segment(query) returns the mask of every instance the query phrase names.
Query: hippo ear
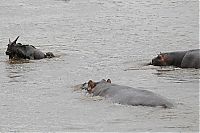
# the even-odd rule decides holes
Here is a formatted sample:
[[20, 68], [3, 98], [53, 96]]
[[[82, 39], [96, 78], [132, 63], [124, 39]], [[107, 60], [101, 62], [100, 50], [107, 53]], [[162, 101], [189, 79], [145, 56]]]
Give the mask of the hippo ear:
[[159, 59], [163, 56], [160, 54], [159, 54], [157, 55], [157, 59]]
[[96, 83], [91, 80], [89, 80], [88, 84], [88, 88], [93, 89], [96, 85]]
[[111, 80], [109, 79], [106, 80], [108, 81], [106, 82], [111, 83]]
[[96, 83], [91, 80], [89, 80], [88, 84], [88, 88], [87, 89], [88, 93], [90, 93], [90, 95], [93, 91], [93, 89], [96, 85]]
[[13, 44], [16, 44], [17, 40], [18, 40], [19, 36], [13, 41]]
[[160, 60], [165, 61], [163, 60], [167, 59], [167, 56], [164, 54], [159, 54], [157, 58]]

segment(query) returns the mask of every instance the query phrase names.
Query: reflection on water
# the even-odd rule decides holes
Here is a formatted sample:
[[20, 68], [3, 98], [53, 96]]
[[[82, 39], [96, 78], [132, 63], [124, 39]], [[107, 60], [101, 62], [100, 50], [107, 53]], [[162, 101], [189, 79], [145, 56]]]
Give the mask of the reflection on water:
[[58, 1], [70, 2], [70, 0], [55, 0]]
[[20, 59], [22, 60], [17, 60], [13, 59], [15, 60], [8, 60], [7, 63], [12, 64], [18, 64], [31, 63], [31, 60], [26, 60]]
[[24, 63], [30, 63], [30, 61], [28, 60], [10, 60], [6, 62], [5, 61], [6, 65], [5, 70], [7, 71], [7, 75], [10, 79], [9, 83], [10, 82], [26, 82], [27, 80], [25, 76], [26, 74], [27, 73], [34, 70], [31, 65], [27, 64]]
[[200, 77], [199, 74], [199, 70], [197, 69], [187, 69], [175, 68], [171, 67], [173, 68], [164, 67], [168, 69], [157, 69], [157, 72], [155, 73], [153, 73], [159, 77], [163, 78], [167, 80], [171, 80], [169, 81], [176, 83], [191, 82], [199, 82]]

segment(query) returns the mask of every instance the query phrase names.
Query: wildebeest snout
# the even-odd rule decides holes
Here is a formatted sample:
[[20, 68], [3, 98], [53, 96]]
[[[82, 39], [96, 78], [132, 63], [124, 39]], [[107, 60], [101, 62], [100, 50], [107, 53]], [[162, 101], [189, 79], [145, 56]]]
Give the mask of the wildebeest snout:
[[7, 54], [5, 55], [10, 55], [12, 53], [9, 51], [4, 52]]

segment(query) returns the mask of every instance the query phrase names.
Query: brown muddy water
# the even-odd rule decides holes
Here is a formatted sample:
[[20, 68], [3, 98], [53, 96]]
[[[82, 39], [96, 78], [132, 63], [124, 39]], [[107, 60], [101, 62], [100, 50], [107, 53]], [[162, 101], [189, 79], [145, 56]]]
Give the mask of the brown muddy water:
[[[0, 115], [0, 131], [20, 132], [25, 131], [133, 131], [147, 131], [151, 132], [158, 131], [177, 131], [190, 132], [199, 130], [199, 70], [191, 69], [181, 69], [169, 67], [164, 68], [149, 66], [144, 66], [144, 64], [149, 62], [157, 53], [170, 51], [194, 49], [199, 47], [199, 34], [198, 10], [199, 2], [194, 0], [102, 0], [0, 0], [0, 7]], [[90, 79], [98, 81], [103, 78], [110, 78], [113, 83], [149, 90], [159, 94], [170, 100], [176, 106], [171, 109], [165, 109], [158, 107], [154, 108], [150, 107], [118, 105], [110, 102], [105, 99], [90, 97], [83, 92], [77, 91], [73, 91], [75, 85], [86, 82]], [[9, 38], [14, 39], [19, 35], [19, 41], [23, 44], [31, 44], [45, 52], [51, 51], [58, 57], [49, 59], [36, 60], [23, 63], [9, 63], [8, 58], [5, 54]]]

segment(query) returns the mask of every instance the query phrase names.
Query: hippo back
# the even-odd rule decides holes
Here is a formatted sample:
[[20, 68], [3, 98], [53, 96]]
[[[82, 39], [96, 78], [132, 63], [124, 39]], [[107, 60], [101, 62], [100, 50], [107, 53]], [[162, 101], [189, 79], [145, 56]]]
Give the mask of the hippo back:
[[183, 68], [200, 68], [200, 50], [198, 49], [196, 50], [191, 50], [186, 53], [182, 61], [181, 66]]
[[120, 87], [117, 87], [118, 85], [105, 82], [102, 82], [102, 81], [98, 83], [95, 88], [93, 94], [96, 96], [111, 97], [112, 97], [119, 93], [121, 89]]
[[120, 103], [121, 104], [137, 106], [137, 105], [150, 106], [161, 106], [170, 108], [174, 106], [173, 105], [161, 96], [158, 95], [150, 91], [137, 89], [131, 87], [123, 86], [120, 85], [103, 82], [100, 82], [98, 85], [97, 84], [93, 93], [96, 96], [102, 96], [107, 98], [116, 103]]

